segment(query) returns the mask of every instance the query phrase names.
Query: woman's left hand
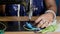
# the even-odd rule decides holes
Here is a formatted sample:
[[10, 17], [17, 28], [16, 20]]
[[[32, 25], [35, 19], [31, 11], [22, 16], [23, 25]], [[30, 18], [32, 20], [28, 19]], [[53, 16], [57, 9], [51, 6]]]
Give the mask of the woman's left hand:
[[50, 23], [51, 24], [53, 20], [53, 14], [51, 13], [47, 13], [42, 15], [35, 21], [35, 25], [38, 27], [45, 28], [43, 27], [48, 27]]

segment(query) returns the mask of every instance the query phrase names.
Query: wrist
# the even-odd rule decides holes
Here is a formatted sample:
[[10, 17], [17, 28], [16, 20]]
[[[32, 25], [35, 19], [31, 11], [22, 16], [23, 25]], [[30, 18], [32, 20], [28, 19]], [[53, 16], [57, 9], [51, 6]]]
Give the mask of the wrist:
[[48, 13], [52, 15], [53, 15], [53, 21], [56, 20], [56, 15], [54, 11], [52, 10], [48, 10], [44, 13]]

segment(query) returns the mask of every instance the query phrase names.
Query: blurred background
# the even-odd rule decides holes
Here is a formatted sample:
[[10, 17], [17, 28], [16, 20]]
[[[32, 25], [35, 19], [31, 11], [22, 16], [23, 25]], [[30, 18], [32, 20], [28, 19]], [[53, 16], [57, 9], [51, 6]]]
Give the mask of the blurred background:
[[[4, 16], [5, 14], [5, 5], [4, 4], [2, 5], [1, 3], [0, 8], [0, 16]], [[57, 10], [57, 11], [56, 15], [59, 16], [60, 16], [60, 0], [56, 0]], [[17, 30], [18, 26], [19, 25], [14, 26], [16, 25], [12, 26], [10, 23], [9, 26], [10, 24], [11, 26], [11, 30], [9, 29], [10, 27], [8, 26], [7, 25], [8, 29], [7, 30], [14, 31], [14, 30], [17, 31], [19, 30]], [[11, 23], [13, 22], [9, 22]], [[0, 26], [1, 26], [1, 25], [0, 24]], [[2, 26], [2, 28], [3, 28], [3, 27]]]

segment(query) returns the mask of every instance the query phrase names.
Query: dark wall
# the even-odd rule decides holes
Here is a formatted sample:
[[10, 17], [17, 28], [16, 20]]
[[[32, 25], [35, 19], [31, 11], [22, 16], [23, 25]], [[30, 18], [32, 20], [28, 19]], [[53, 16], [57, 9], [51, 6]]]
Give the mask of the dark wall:
[[56, 0], [57, 8], [57, 16], [60, 16], [60, 0]]

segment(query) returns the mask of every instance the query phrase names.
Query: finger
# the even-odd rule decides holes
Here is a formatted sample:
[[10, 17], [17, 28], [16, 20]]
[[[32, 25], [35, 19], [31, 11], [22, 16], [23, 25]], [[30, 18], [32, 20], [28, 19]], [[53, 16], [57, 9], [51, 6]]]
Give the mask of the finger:
[[42, 18], [39, 17], [35, 22], [36, 23], [38, 23]]
[[53, 22], [49, 22], [49, 24], [45, 27], [49, 27], [52, 23]]
[[42, 18], [39, 22], [33, 24], [36, 26], [42, 21]]
[[48, 27], [50, 21], [48, 20], [46, 20], [44, 24], [43, 26], [42, 24], [42, 28], [47, 27]]
[[40, 21], [38, 25], [37, 26], [37, 27], [41, 27], [42, 24], [43, 26], [44, 21]]
[[46, 29], [49, 25], [48, 23], [46, 26]]
[[42, 28], [46, 27], [48, 24], [48, 22], [46, 22], [40, 27]]

